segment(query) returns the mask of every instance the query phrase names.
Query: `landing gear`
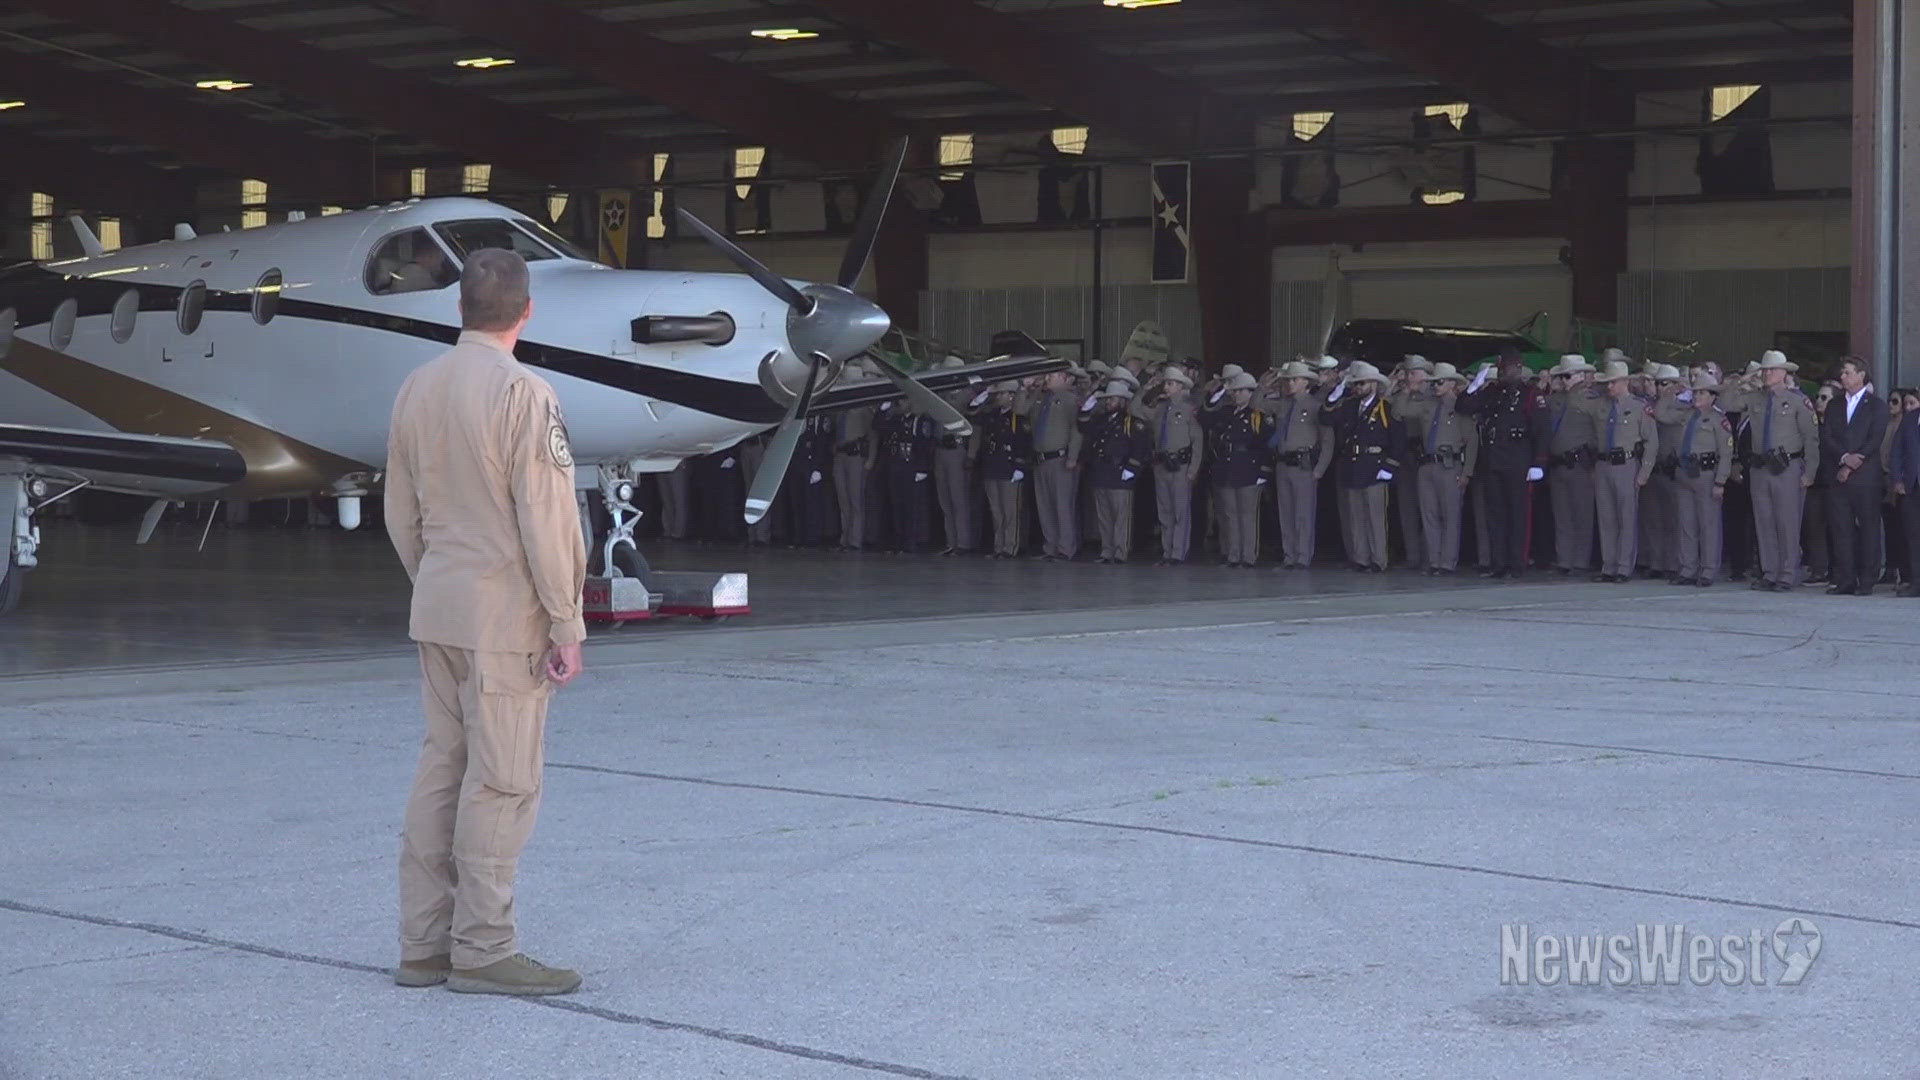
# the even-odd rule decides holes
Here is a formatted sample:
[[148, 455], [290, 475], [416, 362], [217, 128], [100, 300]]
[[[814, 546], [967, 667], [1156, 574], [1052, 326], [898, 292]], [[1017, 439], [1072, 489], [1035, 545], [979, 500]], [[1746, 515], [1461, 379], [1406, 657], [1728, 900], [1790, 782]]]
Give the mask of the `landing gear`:
[[30, 476], [16, 464], [15, 471], [6, 471], [5, 463], [0, 463], [0, 556], [0, 615], [8, 614], [18, 607], [27, 571], [37, 566], [37, 553], [40, 542], [40, 531], [33, 521], [34, 515], [47, 506], [88, 486], [88, 481], [67, 481], [52, 495], [49, 480]]
[[708, 621], [749, 613], [745, 573], [671, 573], [654, 570], [640, 553], [632, 535], [641, 513], [633, 504], [634, 483], [630, 469], [604, 465], [600, 467], [600, 493], [610, 522], [604, 535], [600, 532], [586, 491], [580, 494], [582, 526], [589, 550], [589, 575], [584, 583], [583, 612], [588, 622], [619, 624], [666, 615], [685, 615]]

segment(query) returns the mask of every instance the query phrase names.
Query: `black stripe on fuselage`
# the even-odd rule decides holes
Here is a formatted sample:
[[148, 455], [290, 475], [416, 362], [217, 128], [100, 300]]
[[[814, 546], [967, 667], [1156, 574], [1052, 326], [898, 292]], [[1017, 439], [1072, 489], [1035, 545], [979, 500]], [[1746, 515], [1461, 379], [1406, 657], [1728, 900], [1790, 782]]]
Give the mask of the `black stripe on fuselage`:
[[[755, 424], [776, 424], [784, 412], [759, 386], [593, 354], [522, 339], [515, 351], [516, 358], [527, 365], [728, 419]], [[185, 288], [181, 286], [67, 276], [32, 263], [0, 272], [0, 308], [14, 307], [20, 330], [50, 323], [58, 304], [70, 297], [76, 300], [79, 317], [109, 315], [118, 299], [130, 288], [138, 293], [140, 312], [175, 312]], [[451, 345], [461, 332], [458, 327], [405, 316], [281, 296], [277, 315], [365, 328]], [[207, 290], [206, 310], [251, 313], [254, 293]]]

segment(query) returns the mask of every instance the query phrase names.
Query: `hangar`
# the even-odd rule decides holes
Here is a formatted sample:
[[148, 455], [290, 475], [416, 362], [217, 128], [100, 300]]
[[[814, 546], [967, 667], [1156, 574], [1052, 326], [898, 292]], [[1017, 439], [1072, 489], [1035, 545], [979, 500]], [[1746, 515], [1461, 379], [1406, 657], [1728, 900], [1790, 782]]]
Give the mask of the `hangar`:
[[[1066, 505], [1086, 532], [1065, 554], [1037, 497], [1046, 447], [1017, 459], [1007, 553], [976, 475], [962, 510], [908, 463], [922, 535], [877, 511], [849, 527], [845, 465], [871, 507], [901, 505], [836, 418], [902, 401], [932, 420], [924, 440], [975, 461], [994, 389], [1149, 357], [1189, 369], [1199, 398], [1338, 356], [1342, 392], [1365, 365], [1520, 357], [1529, 368], [1623, 356], [1645, 385], [1787, 364], [1853, 422], [1843, 357], [1885, 398], [1918, 377], [1899, 346], [1920, 327], [1920, 222], [1909, 206], [1920, 121], [1920, 15], [1889, 0], [0, 0], [0, 522], [7, 522], [0, 637], [0, 815], [21, 823], [0, 908], [0, 1075], [361, 1075], [514, 1066], [537, 1075], [1255, 1076], [1528, 1072], [1565, 1067], [1565, 1040], [1596, 1031], [1627, 1068], [1709, 1070], [1753, 1052], [1784, 1072], [1878, 1074], [1901, 1060], [1874, 1036], [1906, 1016], [1897, 959], [1916, 925], [1878, 835], [1911, 781], [1905, 605], [1919, 557], [1889, 480], [1858, 523], [1822, 473], [1787, 554], [1755, 526], [1750, 478], [1706, 569], [1640, 530], [1616, 576], [1595, 550], [1569, 564], [1545, 484], [1504, 527], [1480, 490], [1453, 511], [1460, 552], [1425, 547], [1422, 497], [1399, 471], [1374, 562], [1322, 476], [1317, 562], [1262, 490], [1248, 552], [1212, 479], [1196, 481], [1190, 561], [1152, 497]], [[503, 245], [538, 263], [529, 363], [563, 387], [595, 579], [643, 581], [639, 614], [741, 614], [752, 577], [751, 618], [595, 631], [584, 690], [560, 698], [546, 766], [556, 807], [521, 879], [540, 945], [586, 972], [583, 1004], [526, 1013], [504, 1049], [469, 1031], [456, 1004], [367, 1015], [358, 998], [388, 973], [391, 809], [356, 797], [403, 786], [418, 724], [406, 581], [378, 527], [385, 424], [400, 377], [454, 340], [458, 262]], [[1682, 921], [1716, 939], [1710, 977], [1580, 983], [1545, 947]], [[1495, 589], [1497, 554], [1517, 534], [1529, 580]], [[1146, 395], [1087, 375], [1074, 399]], [[1824, 927], [1847, 954], [1816, 967]]]

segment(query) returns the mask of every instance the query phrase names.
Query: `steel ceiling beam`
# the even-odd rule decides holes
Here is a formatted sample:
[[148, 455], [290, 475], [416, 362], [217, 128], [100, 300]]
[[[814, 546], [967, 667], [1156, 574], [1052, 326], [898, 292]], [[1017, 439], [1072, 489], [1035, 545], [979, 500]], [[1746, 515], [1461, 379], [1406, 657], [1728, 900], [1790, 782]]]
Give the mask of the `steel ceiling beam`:
[[505, 47], [576, 70], [603, 84], [637, 93], [780, 152], [832, 168], [869, 168], [888, 140], [904, 130], [891, 116], [855, 102], [844, 101], [800, 84], [783, 82], [746, 66], [728, 63], [705, 53], [698, 46], [673, 43], [646, 32], [643, 23], [614, 23], [549, 0], [402, 0], [438, 23], [502, 43]]
[[216, 65], [225, 73], [272, 86], [275, 90], [395, 130], [419, 136], [514, 172], [556, 180], [645, 173], [646, 151], [641, 145], [542, 113], [364, 61], [351, 55], [307, 45], [282, 34], [257, 30], [226, 18], [156, 0], [20, 0], [53, 17], [134, 39]]
[[141, 216], [191, 212], [195, 203], [195, 185], [191, 174], [159, 168], [122, 155], [99, 153], [73, 141], [48, 139], [12, 130], [4, 136], [8, 154], [7, 172], [27, 187], [55, 194], [65, 205], [108, 216]]
[[139, 142], [167, 148], [185, 160], [268, 182], [272, 186], [320, 200], [346, 202], [369, 198], [374, 190], [375, 156], [373, 143], [316, 138], [311, 132], [259, 120], [232, 106], [222, 107], [191, 100], [187, 92], [165, 93], [97, 73], [84, 72], [38, 55], [8, 52], [0, 55], [0, 86], [31, 102], [117, 132]]

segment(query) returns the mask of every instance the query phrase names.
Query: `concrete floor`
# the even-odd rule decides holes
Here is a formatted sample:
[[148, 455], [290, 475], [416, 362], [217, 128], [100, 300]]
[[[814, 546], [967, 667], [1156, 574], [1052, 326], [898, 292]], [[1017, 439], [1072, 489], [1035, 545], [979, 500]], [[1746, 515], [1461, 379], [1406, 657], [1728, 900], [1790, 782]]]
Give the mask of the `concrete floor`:
[[[258, 534], [233, 539], [242, 575], [192, 569], [157, 547], [106, 573], [52, 565], [27, 618], [0, 631], [0, 932], [0, 1078], [586, 1076], [765, 1077], [1807, 1076], [1915, 1076], [1915, 786], [1916, 605], [1897, 600], [1551, 583], [1430, 589], [1414, 577], [913, 562], [883, 557], [710, 556], [755, 571], [759, 616], [721, 626], [633, 627], [594, 638], [586, 677], [555, 704], [543, 818], [522, 866], [519, 914], [528, 951], [586, 971], [582, 994], [537, 1004], [393, 988], [393, 868], [398, 820], [418, 741], [415, 676], [384, 564], [370, 538]], [[1767, 985], [1502, 985], [1501, 928], [1525, 922], [1535, 934], [1633, 935], [1641, 923], [1764, 941], [1796, 914], [1821, 933], [1814, 965], [1799, 986], [1775, 986], [1784, 965], [1763, 945]]]

